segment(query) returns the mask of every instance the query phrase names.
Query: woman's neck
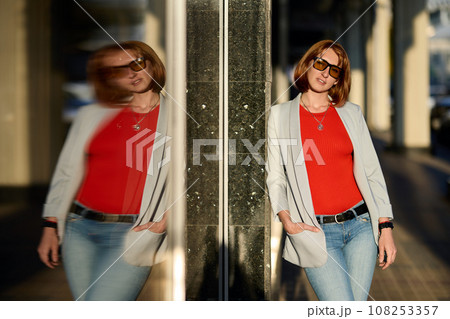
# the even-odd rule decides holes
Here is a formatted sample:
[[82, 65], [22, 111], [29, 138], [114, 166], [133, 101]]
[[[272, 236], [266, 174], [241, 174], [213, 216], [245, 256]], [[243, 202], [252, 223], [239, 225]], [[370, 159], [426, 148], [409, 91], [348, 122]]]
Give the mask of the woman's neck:
[[132, 99], [129, 104], [133, 111], [139, 113], [146, 113], [154, 109], [159, 103], [159, 94], [149, 90], [149, 91], [142, 93], [136, 93], [134, 94]]
[[305, 107], [307, 107], [310, 112], [314, 113], [318, 113], [326, 111], [330, 104], [330, 101], [328, 97], [328, 93], [327, 92], [323, 93], [317, 93], [309, 91], [304, 93], [301, 96], [301, 104]]

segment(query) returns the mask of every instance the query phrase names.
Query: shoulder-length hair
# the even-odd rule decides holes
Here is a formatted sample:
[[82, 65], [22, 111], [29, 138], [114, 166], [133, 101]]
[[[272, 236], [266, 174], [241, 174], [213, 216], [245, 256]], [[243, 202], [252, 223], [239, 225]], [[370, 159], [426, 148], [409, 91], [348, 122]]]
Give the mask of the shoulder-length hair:
[[310, 87], [306, 74], [310, 67], [312, 67], [312, 61], [317, 57], [321, 57], [327, 50], [331, 49], [338, 55], [339, 59], [338, 65], [342, 70], [340, 78], [337, 80], [337, 84], [330, 89], [328, 93], [331, 97], [335, 107], [340, 107], [347, 101], [351, 86], [350, 62], [346, 52], [341, 45], [330, 40], [324, 40], [316, 43], [305, 53], [299, 62], [298, 62], [294, 71], [294, 84], [299, 91], [303, 93], [308, 91]]
[[117, 103], [122, 103], [130, 98], [130, 92], [114, 85], [105, 77], [105, 73], [100, 70], [106, 66], [103, 63], [103, 58], [109, 54], [121, 50], [130, 51], [137, 55], [137, 57], [144, 57], [148, 67], [148, 71], [152, 79], [149, 86], [149, 90], [158, 93], [162, 90], [165, 84], [166, 76], [165, 68], [161, 60], [152, 48], [143, 42], [137, 41], [128, 41], [119, 44], [121, 45], [114, 44], [108, 45], [94, 52], [88, 60], [87, 71], [88, 79], [93, 85], [96, 97], [100, 102], [116, 104]]

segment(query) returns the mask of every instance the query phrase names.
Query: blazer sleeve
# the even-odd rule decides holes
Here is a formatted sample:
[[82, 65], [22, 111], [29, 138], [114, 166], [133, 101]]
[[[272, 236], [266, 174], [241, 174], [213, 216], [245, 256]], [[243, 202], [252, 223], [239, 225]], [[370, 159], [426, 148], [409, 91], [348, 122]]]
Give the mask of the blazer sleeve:
[[53, 217], [62, 218], [67, 212], [67, 203], [72, 201], [78, 188], [83, 176], [84, 150], [86, 139], [84, 120], [86, 113], [86, 108], [81, 108], [71, 126], [58, 159], [56, 167], [52, 177], [49, 189], [44, 206], [43, 217]]
[[278, 139], [276, 123], [279, 123], [275, 120], [276, 112], [273, 107], [270, 113], [268, 123], [268, 157], [266, 165], [267, 177], [266, 182], [268, 189], [269, 196], [275, 220], [279, 221], [278, 212], [285, 210], [289, 210], [287, 195], [287, 180], [281, 152], [280, 147], [277, 142]]
[[387, 217], [393, 220], [393, 213], [385, 181], [381, 167], [365, 120], [360, 108], [358, 106], [358, 123], [360, 131], [361, 141], [362, 156], [366, 177], [374, 198], [375, 203], [378, 209], [378, 217]]

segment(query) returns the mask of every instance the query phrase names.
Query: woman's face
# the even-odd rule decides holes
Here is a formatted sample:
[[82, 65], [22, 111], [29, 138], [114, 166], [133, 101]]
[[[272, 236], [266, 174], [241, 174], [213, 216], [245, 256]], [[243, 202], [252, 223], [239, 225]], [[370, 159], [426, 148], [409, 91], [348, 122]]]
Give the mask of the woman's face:
[[150, 73], [149, 61], [145, 61], [145, 68], [143, 62], [137, 63], [134, 61], [141, 61], [137, 59], [144, 58], [132, 51], [125, 52], [121, 50], [117, 50], [107, 55], [103, 58], [102, 65], [108, 72], [107, 81], [112, 85], [133, 93], [142, 93], [147, 91], [151, 82]]
[[[320, 93], [328, 92], [333, 86], [333, 85], [337, 84], [338, 80], [330, 76], [329, 71], [330, 71], [330, 67], [325, 68], [322, 72], [313, 67], [314, 60], [312, 60], [309, 65], [310, 67], [307, 73], [307, 77], [310, 88], [313, 92]], [[339, 66], [339, 58], [333, 49], [328, 49], [325, 53], [321, 58], [330, 64], [333, 65]]]

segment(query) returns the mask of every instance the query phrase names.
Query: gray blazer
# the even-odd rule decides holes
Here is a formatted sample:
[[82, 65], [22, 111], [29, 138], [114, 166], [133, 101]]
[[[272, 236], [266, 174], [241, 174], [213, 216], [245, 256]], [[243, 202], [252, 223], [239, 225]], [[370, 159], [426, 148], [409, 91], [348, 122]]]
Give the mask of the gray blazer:
[[[315, 216], [301, 142], [299, 110], [300, 93], [295, 99], [272, 107], [268, 122], [268, 159], [266, 167], [267, 173], [267, 185], [272, 208], [275, 220], [279, 220], [277, 213], [284, 210], [290, 211], [292, 221], [301, 222], [321, 228]], [[372, 223], [374, 239], [378, 244], [378, 217], [384, 217], [393, 218], [392, 210], [381, 168], [366, 124], [361, 110], [357, 105], [347, 102], [341, 107], [336, 109], [350, 137], [354, 152], [354, 165], [353, 170], [355, 179], [361, 193], [368, 207]], [[323, 231], [316, 233], [308, 231], [304, 231], [295, 235], [287, 234], [283, 255], [286, 260], [302, 267], [319, 267], [326, 263], [327, 258], [325, 237]]]
[[[85, 149], [94, 132], [101, 124], [115, 116], [122, 109], [107, 108], [93, 103], [80, 109], [70, 129], [57, 163], [52, 179], [44, 207], [43, 217], [57, 217], [58, 223], [58, 233], [61, 244], [64, 237], [65, 220], [83, 179], [85, 170]], [[139, 217], [134, 226], [161, 219], [166, 209], [167, 197], [166, 185], [169, 165], [162, 165], [170, 149], [167, 136], [168, 124], [168, 111], [165, 105], [164, 97], [160, 94], [160, 106], [156, 137], [153, 148], [144, 188]], [[130, 254], [137, 248], [143, 249], [142, 245], [153, 245], [152, 254], [164, 249], [166, 245], [166, 235], [154, 233], [150, 231], [138, 232], [130, 231], [126, 240], [128, 244], [124, 246], [124, 252]], [[135, 262], [128, 260], [131, 264], [146, 265], [155, 263], [154, 254], [144, 261]], [[129, 250], [131, 242], [134, 248]], [[157, 256], [156, 260], [162, 260]], [[142, 234], [146, 238], [141, 238]]]

